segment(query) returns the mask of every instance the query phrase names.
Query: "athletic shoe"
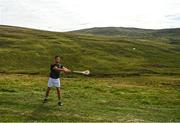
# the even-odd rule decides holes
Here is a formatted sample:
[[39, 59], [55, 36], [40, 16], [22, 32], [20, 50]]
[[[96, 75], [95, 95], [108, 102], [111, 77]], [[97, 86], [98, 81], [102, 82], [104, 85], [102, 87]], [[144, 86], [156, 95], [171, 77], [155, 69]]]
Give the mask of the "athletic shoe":
[[43, 101], [43, 105], [45, 103], [47, 103], [48, 99], [45, 98]]
[[62, 106], [63, 104], [60, 100], [58, 103], [59, 106]]

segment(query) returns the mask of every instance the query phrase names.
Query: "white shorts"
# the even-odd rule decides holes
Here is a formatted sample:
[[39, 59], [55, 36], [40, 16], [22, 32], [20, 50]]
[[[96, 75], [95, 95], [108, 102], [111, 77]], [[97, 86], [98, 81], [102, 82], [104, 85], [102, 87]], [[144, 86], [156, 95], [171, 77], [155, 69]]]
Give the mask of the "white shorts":
[[48, 83], [48, 87], [61, 87], [60, 80], [60, 78], [56, 79], [54, 79], [50, 77], [49, 78]]

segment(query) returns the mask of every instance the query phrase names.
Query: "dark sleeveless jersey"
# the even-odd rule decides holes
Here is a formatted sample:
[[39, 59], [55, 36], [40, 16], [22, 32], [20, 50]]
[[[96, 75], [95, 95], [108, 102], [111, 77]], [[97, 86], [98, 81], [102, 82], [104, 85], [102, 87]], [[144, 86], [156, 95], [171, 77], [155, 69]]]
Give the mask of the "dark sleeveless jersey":
[[53, 69], [56, 65], [57, 68], [62, 68], [64, 67], [60, 64], [51, 64], [50, 69], [50, 77], [54, 79], [60, 78], [60, 72]]

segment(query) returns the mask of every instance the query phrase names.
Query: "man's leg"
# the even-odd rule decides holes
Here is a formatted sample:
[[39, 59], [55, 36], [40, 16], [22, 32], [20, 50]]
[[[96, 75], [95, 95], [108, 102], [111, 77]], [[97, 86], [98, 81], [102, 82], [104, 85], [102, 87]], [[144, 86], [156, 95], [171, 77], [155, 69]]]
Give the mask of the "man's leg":
[[43, 103], [46, 103], [48, 99], [49, 94], [51, 89], [51, 87], [48, 87], [46, 91], [45, 99], [44, 99]]
[[58, 87], [56, 88], [57, 92], [58, 99], [60, 102], [61, 98], [60, 87]]
[[60, 87], [58, 87], [56, 88], [57, 92], [58, 100], [59, 100], [58, 105], [61, 106], [62, 106], [61, 97]]
[[48, 97], [51, 89], [51, 87], [48, 87], [46, 93], [45, 97]]

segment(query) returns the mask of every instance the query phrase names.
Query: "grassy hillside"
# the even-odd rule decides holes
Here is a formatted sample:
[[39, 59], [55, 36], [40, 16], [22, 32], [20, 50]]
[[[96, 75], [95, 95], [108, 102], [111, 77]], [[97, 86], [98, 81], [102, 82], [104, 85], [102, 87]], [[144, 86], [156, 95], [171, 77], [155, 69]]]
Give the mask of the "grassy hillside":
[[[149, 30], [148, 31], [153, 38], [143, 38], [140, 36], [133, 39], [133, 36], [125, 37], [111, 37], [88, 35], [81, 34], [63, 33], [52, 32], [7, 26], [0, 26], [0, 72], [13, 73], [38, 73], [47, 74], [49, 70], [49, 65], [52, 61], [53, 55], [59, 55], [62, 57], [62, 61], [63, 65], [68, 67], [71, 69], [81, 70], [88, 69], [92, 70], [92, 75], [129, 75], [152, 74], [162, 74], [175, 75], [180, 74], [180, 42], [179, 31], [178, 29], [164, 30], [160, 32]], [[128, 30], [134, 33], [137, 30], [130, 29]], [[140, 30], [136, 33], [144, 33], [144, 30]], [[132, 48], [136, 48], [135, 50]]]
[[86, 78], [62, 78], [62, 100], [64, 104], [60, 109], [57, 105], [57, 99], [54, 88], [50, 95], [49, 102], [43, 106], [42, 101], [45, 91], [47, 83], [47, 77], [38, 76], [34, 75], [22, 75], [4, 74], [6, 75], [1, 74], [0, 81], [1, 84], [0, 89], [0, 122], [10, 122], [14, 121], [23, 122], [37, 122], [68, 121], [72, 122], [83, 121], [99, 121], [134, 122], [146, 122], [150, 121], [163, 122], [180, 122], [180, 100], [179, 85], [180, 78], [172, 76], [171, 77], [155, 76], [141, 76], [131, 77], [97, 78], [90, 77]]
[[176, 37], [180, 37], [179, 35], [180, 33], [180, 28], [167, 29], [163, 29], [155, 30], [149, 29], [133, 28], [116, 27], [96, 27], [94, 28], [84, 29], [72, 31], [69, 33], [81, 34], [92, 35], [107, 36], [114, 37], [114, 36], [118, 37], [135, 38], [142, 38], [149, 39], [149, 38], [153, 39], [154, 38], [165, 37], [167, 37], [165, 38], [174, 36]]
[[143, 36], [147, 34], [149, 34], [155, 31], [156, 30], [146, 29], [132, 28], [116, 27], [96, 27], [92, 28], [79, 30], [71, 31], [71, 33], [76, 33], [94, 35], [109, 36], [132, 36], [134, 37], [139, 36]]
[[[7, 26], [0, 26], [0, 96], [0, 121], [8, 122], [17, 121], [21, 122], [66, 121], [74, 122], [77, 121], [97, 121], [138, 122], [147, 121], [171, 122], [180, 121], [180, 73], [180, 43], [179, 30], [175, 29], [156, 31], [151, 30], [147, 33], [137, 31], [140, 35], [133, 36], [128, 34], [124, 31], [125, 36], [109, 36], [89, 35], [82, 33], [77, 34], [68, 32], [64, 33], [52, 32], [23, 28]], [[48, 77], [43, 75], [47, 75], [49, 71], [49, 65], [55, 55], [60, 55], [62, 59], [62, 64], [72, 69], [81, 70], [90, 69], [92, 76], [96, 75], [100, 77], [87, 77], [79, 76], [70, 78], [66, 77], [61, 78], [62, 82], [62, 100], [64, 104], [61, 108], [57, 106], [57, 99], [54, 88], [49, 98], [49, 102], [43, 106], [42, 102], [47, 86]], [[24, 73], [27, 75], [19, 74], [6, 74], [9, 73]], [[44, 74], [42, 75], [28, 75], [30, 74]], [[135, 30], [130, 30], [133, 34]]]

